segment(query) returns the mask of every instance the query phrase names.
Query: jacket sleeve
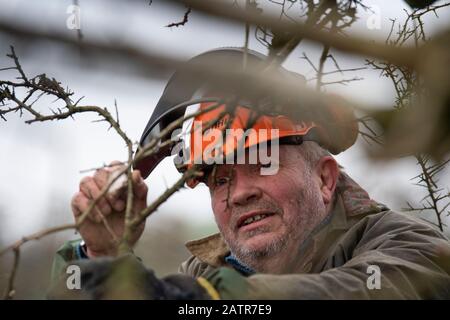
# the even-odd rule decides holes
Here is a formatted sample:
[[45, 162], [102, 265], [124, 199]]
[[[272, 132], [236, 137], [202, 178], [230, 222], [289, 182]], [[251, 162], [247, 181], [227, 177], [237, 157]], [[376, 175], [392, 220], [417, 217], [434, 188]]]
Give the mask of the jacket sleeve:
[[[222, 297], [232, 299], [393, 299], [450, 299], [450, 245], [445, 236], [425, 223], [398, 213], [390, 212], [380, 217], [367, 219], [357, 232], [361, 235], [347, 261], [343, 265], [315, 274], [300, 274], [278, 275], [258, 274], [245, 278], [234, 273], [229, 270], [225, 272], [218, 270], [209, 276], [209, 280], [218, 290]], [[379, 271], [380, 279], [379, 286], [374, 282], [373, 271]], [[240, 287], [239, 292], [232, 287]]]
[[[86, 254], [81, 247], [82, 239], [77, 239], [75, 240], [66, 241], [57, 251], [53, 260], [52, 268], [51, 273], [51, 285], [58, 281], [62, 274], [64, 274], [66, 270], [66, 266], [72, 261], [89, 259]], [[139, 261], [142, 261], [140, 257], [136, 256]], [[134, 253], [132, 250], [131, 253], [134, 257]]]
[[64, 269], [68, 262], [75, 260], [82, 259], [82, 257], [78, 251], [79, 251], [80, 244], [82, 240], [80, 238], [75, 240], [67, 241], [59, 248], [54, 257], [52, 266], [51, 275], [51, 282], [52, 284], [59, 279], [60, 275], [65, 271]]

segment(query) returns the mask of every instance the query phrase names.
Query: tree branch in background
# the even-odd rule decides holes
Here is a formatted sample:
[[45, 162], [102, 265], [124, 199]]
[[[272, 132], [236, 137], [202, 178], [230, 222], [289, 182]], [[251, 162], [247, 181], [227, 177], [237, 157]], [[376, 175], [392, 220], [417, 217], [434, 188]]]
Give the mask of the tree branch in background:
[[[282, 33], [295, 34], [295, 36], [303, 39], [307, 39], [327, 45], [341, 51], [360, 54], [365, 56], [388, 60], [400, 65], [414, 66], [418, 61], [418, 55], [416, 50], [410, 50], [407, 48], [396, 48], [368, 41], [362, 37], [350, 36], [346, 37], [336, 34], [331, 34], [325, 31], [319, 30], [313, 26], [309, 26], [304, 23], [295, 24], [289, 21], [281, 20], [270, 15], [257, 14], [250, 12], [231, 6], [223, 1], [208, 2], [196, 0], [169, 0], [175, 3], [182, 3], [191, 7], [199, 12], [244, 23], [247, 22], [254, 25], [274, 31]], [[351, 2], [360, 4], [360, 2], [351, 1]]]
[[[444, 224], [442, 220], [442, 215], [450, 204], [450, 196], [448, 191], [444, 192], [444, 188], [439, 186], [438, 174], [445, 169], [450, 160], [443, 159], [434, 161], [427, 155], [419, 153], [414, 155], [417, 161], [421, 173], [411, 179], [416, 181], [416, 185], [425, 189], [427, 194], [420, 202], [421, 206], [415, 206], [408, 202], [405, 210], [422, 212], [425, 211], [432, 211], [436, 217], [437, 223], [434, 224], [442, 231], [444, 230]], [[406, 110], [415, 111], [417, 102], [423, 103], [431, 93], [423, 85], [423, 81], [420, 74], [415, 70], [401, 66], [395, 65], [388, 61], [377, 62], [373, 60], [366, 60], [368, 65], [374, 69], [380, 71], [382, 76], [388, 77], [391, 81], [396, 93], [395, 103], [394, 107], [397, 112], [403, 112]], [[427, 41], [421, 17], [425, 14], [431, 12], [436, 12], [437, 7], [429, 7], [424, 10], [417, 9], [410, 13], [407, 12], [407, 17], [402, 25], [398, 23], [398, 30], [395, 35], [393, 31], [396, 24], [396, 20], [392, 20], [391, 30], [385, 42], [395, 46], [402, 46], [413, 40], [416, 46]], [[450, 4], [446, 4], [438, 7], [448, 6]], [[427, 119], [422, 119], [422, 121], [427, 121]]]
[[20, 248], [16, 248], [13, 250], [14, 254], [14, 260], [12, 270], [9, 277], [8, 282], [8, 284], [5, 290], [3, 298], [5, 300], [9, 300], [13, 298], [15, 293], [14, 283], [19, 264], [20, 256]]
[[[400, 29], [396, 39], [389, 37], [385, 44], [371, 43], [362, 37], [344, 37], [345, 30], [356, 20], [356, 7], [367, 9], [360, 1], [353, 0], [341, 1], [310, 0], [300, 1], [301, 16], [306, 19], [305, 23], [293, 21], [287, 13], [293, 8], [293, 1], [287, 9], [287, 1], [276, 2], [282, 6], [280, 16], [288, 19], [264, 15], [255, 1], [248, 0], [244, 11], [235, 4], [230, 6], [221, 1], [212, 2], [191, 0], [181, 1], [169, 0], [175, 3], [185, 3], [188, 7], [182, 21], [167, 27], [177, 27], [187, 23], [192, 8], [209, 15], [245, 23], [245, 47], [248, 48], [248, 37], [251, 25], [256, 26], [255, 33], [262, 32], [263, 36], [257, 40], [269, 43], [272, 58], [264, 72], [247, 68], [240, 75], [232, 74], [223, 66], [212, 69], [205, 65], [190, 66], [173, 56], [144, 51], [118, 42], [106, 43], [84, 40], [80, 30], [77, 39], [53, 32], [41, 32], [31, 27], [17, 27], [0, 21], [0, 32], [12, 35], [14, 39], [32, 45], [43, 40], [49, 40], [82, 50], [88, 60], [94, 54], [103, 59], [112, 58], [146, 71], [150, 70], [153, 77], [159, 77], [174, 69], [188, 70], [195, 76], [208, 75], [223, 79], [225, 85], [238, 87], [242, 84], [252, 84], [245, 87], [254, 90], [270, 89], [278, 92], [281, 97], [288, 98], [302, 96], [308, 106], [320, 106], [324, 97], [322, 93], [302, 87], [298, 83], [281, 81], [270, 73], [271, 62], [280, 63], [296, 48], [302, 39], [309, 39], [320, 43], [324, 48], [317, 68], [305, 54], [304, 57], [316, 72], [317, 89], [321, 89], [323, 85], [339, 83], [344, 84], [357, 78], [334, 81], [322, 81], [326, 75], [360, 70], [360, 68], [341, 69], [330, 51], [337, 50], [371, 57], [382, 61], [368, 60], [367, 64], [391, 79], [397, 94], [395, 103], [398, 111], [411, 110], [411, 106], [421, 106], [417, 89], [422, 84], [417, 75], [418, 71], [427, 73], [429, 64], [423, 64], [437, 52], [448, 58], [448, 50], [441, 50], [443, 41], [432, 43], [440, 50], [434, 51], [429, 46], [405, 47], [412, 39], [417, 43], [426, 41], [422, 16], [427, 12], [433, 12], [449, 4], [413, 11]], [[175, 143], [168, 139], [159, 145], [158, 143], [185, 120], [208, 110], [177, 119], [167, 127], [145, 147], [134, 152], [132, 141], [120, 127], [117, 102], [115, 106], [116, 119], [112, 116], [108, 109], [97, 106], [80, 105], [81, 99], [74, 101], [72, 91], [64, 89], [58, 81], [43, 74], [30, 78], [24, 72], [13, 47], [9, 55], [15, 66], [0, 70], [16, 69], [20, 76], [14, 81], [0, 80], [0, 116], [4, 121], [12, 113], [32, 115], [25, 123], [61, 120], [86, 112], [94, 113], [110, 125], [108, 129], [113, 128], [126, 144], [128, 153], [119, 174], [102, 189], [100, 194], [79, 217], [74, 224], [69, 224], [47, 229], [23, 238], [0, 251], [0, 257], [11, 250], [14, 254], [14, 261], [4, 298], [14, 297], [14, 283], [19, 263], [21, 246], [32, 240], [38, 240], [47, 235], [64, 230], [78, 228], [93, 210], [99, 200], [106, 195], [114, 182], [123, 174], [127, 174], [127, 200], [125, 216], [125, 231], [118, 243], [120, 254], [130, 251], [128, 240], [133, 229], [183, 186], [186, 180], [202, 174], [196, 166], [186, 171], [178, 181], [162, 193], [159, 198], [135, 216], [132, 210], [133, 200], [133, 185], [131, 177], [133, 162], [154, 154], [159, 147]], [[408, 204], [412, 210], [433, 210], [437, 216], [439, 228], [443, 228], [441, 217], [449, 205], [449, 195], [438, 184], [438, 174], [448, 165], [448, 161], [435, 162], [420, 152], [417, 158], [422, 171], [418, 177], [418, 184], [426, 188], [428, 195], [422, 202], [422, 207], [416, 208]], [[37, 111], [33, 105], [44, 95], [53, 96], [61, 106], [47, 114]], [[361, 133], [365, 139], [379, 142], [379, 137], [366, 121], [359, 119], [368, 132]], [[432, 74], [430, 83], [448, 85], [439, 74]], [[326, 71], [325, 64], [328, 59], [334, 62], [336, 70]], [[408, 22], [413, 20], [417, 24], [411, 29]], [[200, 102], [193, 100], [184, 103], [187, 105]], [[215, 100], [215, 107], [224, 102]], [[390, 34], [394, 33], [395, 21]], [[108, 223], [103, 225], [108, 231]], [[109, 234], [114, 239], [114, 231]], [[445, 134], [440, 142], [445, 141]]]
[[178, 27], [183, 26], [188, 22], [189, 16], [192, 10], [190, 7], [188, 7], [183, 17], [183, 20], [179, 22], [171, 23], [165, 26], [169, 28], [175, 27]]
[[426, 189], [427, 195], [420, 201], [422, 206], [416, 206], [407, 202], [407, 207], [405, 210], [422, 212], [431, 210], [436, 216], [437, 223], [429, 222], [434, 224], [442, 231], [444, 231], [444, 226], [447, 227], [443, 222], [442, 217], [446, 210], [450, 205], [450, 193], [442, 187], [438, 186], [439, 182], [438, 175], [441, 171], [445, 169], [450, 160], [447, 160], [441, 163], [436, 164], [432, 164], [429, 158], [421, 155], [417, 155], [416, 158], [422, 172], [417, 176], [411, 179], [418, 181], [414, 184]]
[[[128, 160], [123, 169], [119, 169], [117, 176], [108, 183], [97, 198], [93, 199], [88, 208], [76, 219], [76, 223], [49, 228], [23, 238], [8, 246], [0, 251], [0, 257], [11, 250], [16, 254], [9, 280], [9, 284], [4, 297], [10, 299], [14, 294], [14, 281], [19, 263], [19, 253], [21, 246], [30, 241], [37, 240], [54, 233], [70, 229], [78, 229], [93, 210], [100, 199], [104, 197], [111, 187], [121, 175], [127, 174], [127, 206], [125, 212], [125, 222], [126, 230], [133, 228], [152, 213], [165, 201], [182, 186], [187, 179], [200, 174], [195, 167], [187, 171], [178, 182], [164, 193], [153, 203], [149, 205], [147, 209], [133, 217], [131, 209], [132, 208], [133, 198], [128, 195], [133, 195], [131, 173], [133, 162], [133, 144], [120, 127], [118, 120], [117, 103], [116, 105], [116, 121], [107, 109], [94, 106], [79, 106], [71, 101], [72, 92], [62, 89], [60, 83], [43, 75], [31, 78], [27, 77], [20, 64], [13, 47], [9, 57], [15, 62], [15, 68], [20, 75], [22, 82], [0, 81], [1, 92], [5, 94], [2, 101], [4, 107], [9, 103], [13, 103], [17, 106], [0, 110], [1, 114], [6, 122], [5, 116], [13, 112], [19, 112], [21, 117], [27, 112], [33, 118], [24, 122], [31, 123], [38, 121], [47, 121], [60, 120], [72, 117], [78, 113], [89, 112], [96, 113], [115, 130], [128, 146]], [[64, 107], [50, 115], [44, 115], [35, 110], [32, 105], [26, 103], [34, 93], [39, 95], [35, 102], [44, 94], [51, 95], [64, 102]], [[182, 117], [170, 125], [145, 148], [136, 153], [134, 160], [137, 161], [154, 153], [159, 139], [164, 137], [185, 120], [216, 108], [217, 104], [186, 117]], [[130, 251], [128, 243], [129, 231], [125, 232], [121, 239], [118, 239], [106, 221], [102, 219], [105, 227], [109, 232], [112, 238], [117, 240], [120, 255]], [[15, 88], [24, 88], [29, 90], [24, 99], [20, 99], [15, 92]], [[206, 101], [206, 102], [217, 101], [217, 99], [198, 99], [186, 103], [186, 105]], [[173, 142], [169, 140], [167, 143]]]

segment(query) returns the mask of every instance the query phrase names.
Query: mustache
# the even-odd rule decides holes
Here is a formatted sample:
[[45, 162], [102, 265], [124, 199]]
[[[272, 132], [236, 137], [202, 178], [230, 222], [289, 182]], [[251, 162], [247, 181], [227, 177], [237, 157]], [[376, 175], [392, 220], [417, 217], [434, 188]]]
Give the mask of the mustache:
[[261, 199], [256, 202], [253, 202], [245, 206], [233, 206], [231, 209], [231, 218], [232, 226], [236, 227], [238, 221], [241, 216], [249, 212], [254, 211], [266, 211], [281, 215], [282, 214], [282, 210], [279, 206], [272, 202], [268, 200], [263, 200]]

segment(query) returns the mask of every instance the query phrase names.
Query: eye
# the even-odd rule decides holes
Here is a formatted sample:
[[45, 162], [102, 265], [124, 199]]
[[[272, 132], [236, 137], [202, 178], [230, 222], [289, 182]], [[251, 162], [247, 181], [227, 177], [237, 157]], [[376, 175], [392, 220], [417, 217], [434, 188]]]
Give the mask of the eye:
[[225, 176], [221, 177], [216, 177], [214, 183], [215, 186], [221, 186], [227, 184], [230, 180], [230, 178]]

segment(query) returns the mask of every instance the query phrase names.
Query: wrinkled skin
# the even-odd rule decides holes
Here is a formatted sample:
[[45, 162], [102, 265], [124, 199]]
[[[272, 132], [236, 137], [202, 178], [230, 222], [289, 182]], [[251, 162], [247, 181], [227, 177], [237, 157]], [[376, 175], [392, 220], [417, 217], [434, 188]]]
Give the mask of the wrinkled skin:
[[[218, 165], [213, 173], [209, 175], [207, 183], [210, 189], [212, 208], [219, 228], [225, 240], [238, 259], [259, 272], [274, 273], [287, 273], [296, 268], [300, 246], [313, 229], [326, 217], [330, 210], [337, 179], [339, 173], [336, 161], [330, 156], [322, 157], [315, 165], [311, 166], [305, 161], [298, 146], [288, 145], [280, 145], [279, 169], [276, 175], [260, 175], [260, 165], [256, 164], [224, 165]], [[245, 226], [240, 225], [242, 216], [255, 213], [265, 213], [271, 215], [266, 218]]]

